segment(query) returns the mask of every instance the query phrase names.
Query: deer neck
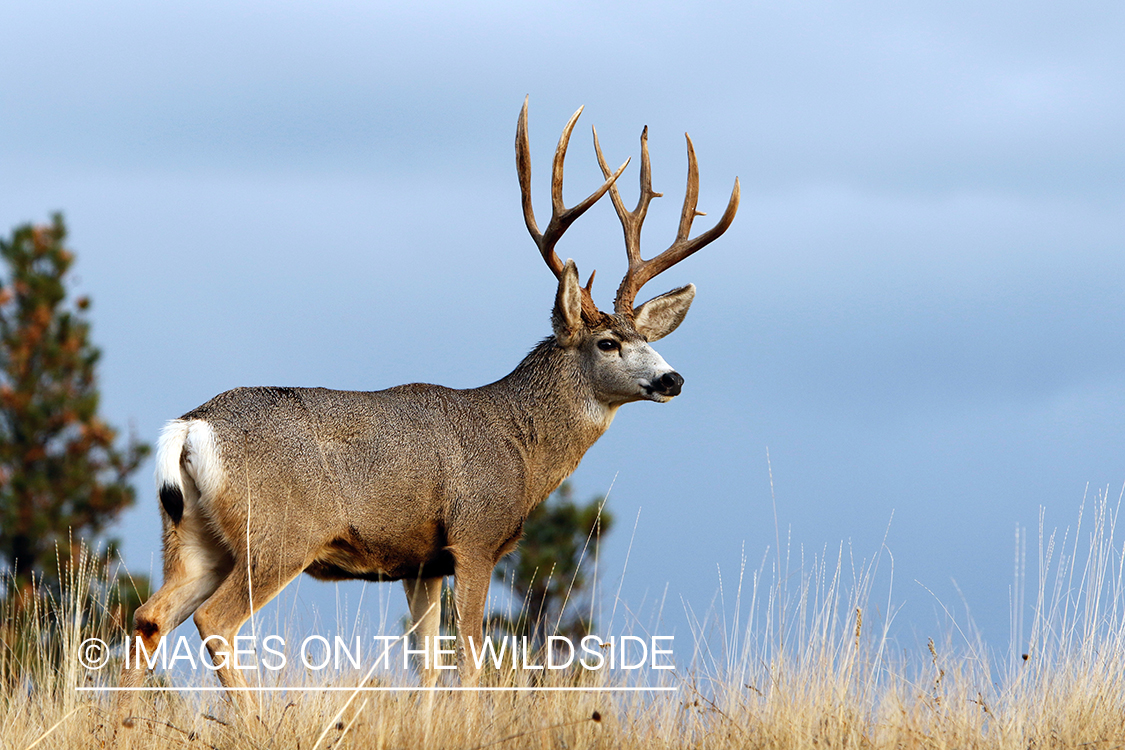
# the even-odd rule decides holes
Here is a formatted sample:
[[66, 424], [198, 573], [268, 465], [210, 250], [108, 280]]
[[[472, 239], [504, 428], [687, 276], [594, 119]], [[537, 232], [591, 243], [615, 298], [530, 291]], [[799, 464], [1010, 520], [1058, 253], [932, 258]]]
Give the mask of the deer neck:
[[551, 336], [539, 344], [508, 376], [479, 390], [486, 392], [509, 427], [511, 438], [521, 451], [527, 472], [529, 512], [574, 471], [585, 453], [609, 427], [618, 406], [599, 403], [579, 364], [576, 351], [561, 348]]

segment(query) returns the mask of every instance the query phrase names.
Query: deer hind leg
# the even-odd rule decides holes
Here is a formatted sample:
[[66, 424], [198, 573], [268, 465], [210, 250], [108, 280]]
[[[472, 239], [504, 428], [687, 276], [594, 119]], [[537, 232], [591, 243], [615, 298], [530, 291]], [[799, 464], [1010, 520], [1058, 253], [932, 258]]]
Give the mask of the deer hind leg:
[[483, 647], [483, 620], [489, 585], [495, 561], [491, 556], [467, 554], [454, 549], [455, 567], [455, 589], [454, 593], [459, 639], [458, 649], [460, 678], [463, 687], [475, 687], [479, 681], [479, 672], [472, 654], [481, 655]]
[[432, 686], [436, 684], [440, 674], [437, 664], [429, 664], [430, 657], [436, 658], [436, 638], [439, 634], [441, 618], [441, 595], [443, 578], [439, 576], [430, 578], [404, 579], [403, 583], [412, 619], [415, 627], [413, 631], [414, 649], [426, 649], [428, 656], [420, 662], [423, 681], [426, 686]]
[[127, 643], [128, 656], [118, 685], [126, 689], [119, 693], [115, 712], [118, 725], [128, 725], [135, 704], [136, 688], [140, 688], [163, 639], [170, 634], [201, 604], [214, 593], [231, 569], [233, 561], [230, 555], [199, 520], [185, 517], [179, 526], [168, 524], [164, 540], [164, 580], [161, 588], [135, 611], [132, 635]]
[[[251, 674], [262, 675], [257, 661], [249, 660], [244, 656], [236, 663], [236, 637], [244, 624], [253, 614], [270, 601], [290, 582], [302, 572], [307, 563], [302, 556], [287, 554], [284, 548], [277, 555], [267, 554], [255, 558], [252, 567], [243, 556], [236, 560], [234, 567], [210, 597], [195, 612], [194, 621], [216, 667], [215, 672], [222, 685], [228, 690], [228, 696], [245, 718], [251, 717], [255, 703], [250, 697], [246, 680], [238, 666], [250, 667]], [[260, 644], [251, 644], [255, 651]]]

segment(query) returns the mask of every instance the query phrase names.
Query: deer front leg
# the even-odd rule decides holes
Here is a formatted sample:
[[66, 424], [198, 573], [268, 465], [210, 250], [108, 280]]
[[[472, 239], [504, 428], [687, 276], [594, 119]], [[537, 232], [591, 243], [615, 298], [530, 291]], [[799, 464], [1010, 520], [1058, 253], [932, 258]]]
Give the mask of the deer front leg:
[[455, 564], [455, 601], [459, 639], [458, 650], [458, 665], [462, 687], [475, 687], [479, 680], [479, 668], [474, 653], [479, 657], [483, 652], [483, 626], [484, 610], [490, 581], [495, 562], [490, 555], [468, 554], [454, 550]]

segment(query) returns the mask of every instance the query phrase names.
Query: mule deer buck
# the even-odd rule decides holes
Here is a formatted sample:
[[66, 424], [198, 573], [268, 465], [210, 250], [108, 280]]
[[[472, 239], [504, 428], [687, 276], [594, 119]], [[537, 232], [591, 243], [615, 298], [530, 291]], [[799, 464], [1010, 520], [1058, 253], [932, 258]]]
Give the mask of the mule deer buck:
[[[133, 642], [150, 652], [192, 613], [224, 686], [240, 697], [247, 682], [222, 656], [250, 616], [302, 572], [321, 579], [403, 580], [418, 638], [438, 634], [441, 578], [454, 575], [461, 684], [473, 686], [478, 678], [465, 639], [481, 644], [484, 608], [492, 570], [502, 556], [516, 548], [526, 516], [576, 468], [585, 452], [605, 432], [621, 404], [643, 400], [666, 402], [680, 393], [683, 380], [650, 345], [680, 325], [694, 296], [694, 285], [681, 287], [634, 307], [634, 299], [644, 283], [719, 237], [730, 226], [740, 201], [737, 178], [726, 210], [714, 228], [689, 240], [698, 194], [698, 168], [689, 136], [687, 189], [676, 240], [651, 261], [640, 258], [639, 235], [650, 201], [660, 195], [651, 189], [646, 127], [641, 137], [640, 199], [634, 211], [626, 210], [615, 182], [629, 162], [611, 173], [594, 133], [595, 152], [606, 181], [577, 206], [565, 208], [562, 197], [564, 156], [581, 108], [565, 125], [552, 162], [552, 218], [541, 232], [532, 211], [526, 99], [517, 125], [516, 158], [525, 224], [558, 284], [552, 316], [553, 334], [538, 344], [512, 372], [494, 383], [465, 391], [421, 383], [372, 392], [335, 391], [322, 388], [245, 387], [226, 392], [166, 425], [160, 437], [155, 469], [163, 520], [164, 580], [161, 589], [136, 611]], [[561, 262], [554, 248], [565, 229], [608, 191], [624, 230], [628, 269], [616, 294], [613, 314], [598, 310], [573, 261]], [[140, 686], [147, 669], [137, 658], [122, 675], [122, 686]]]

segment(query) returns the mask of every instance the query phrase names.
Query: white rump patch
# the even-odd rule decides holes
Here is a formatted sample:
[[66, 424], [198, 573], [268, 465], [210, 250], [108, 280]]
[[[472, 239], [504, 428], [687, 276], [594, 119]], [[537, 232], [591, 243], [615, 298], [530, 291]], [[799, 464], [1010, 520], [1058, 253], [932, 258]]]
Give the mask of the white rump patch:
[[203, 420], [190, 420], [185, 461], [186, 470], [203, 496], [212, 497], [220, 488], [223, 476], [221, 462], [211, 426]]
[[178, 488], [183, 492], [184, 484], [181, 476], [180, 461], [184, 442], [187, 438], [190, 422], [178, 419], [169, 421], [162, 430], [158, 439], [156, 459], [155, 478], [156, 488], [158, 492], [163, 486], [168, 485]]
[[184, 420], [176, 419], [167, 423], [159, 436], [156, 460], [156, 481], [157, 489], [166, 484], [180, 488], [187, 500], [193, 488], [186, 486], [184, 473], [201, 495], [211, 497], [219, 488], [222, 481], [222, 466], [211, 426], [203, 420]]

